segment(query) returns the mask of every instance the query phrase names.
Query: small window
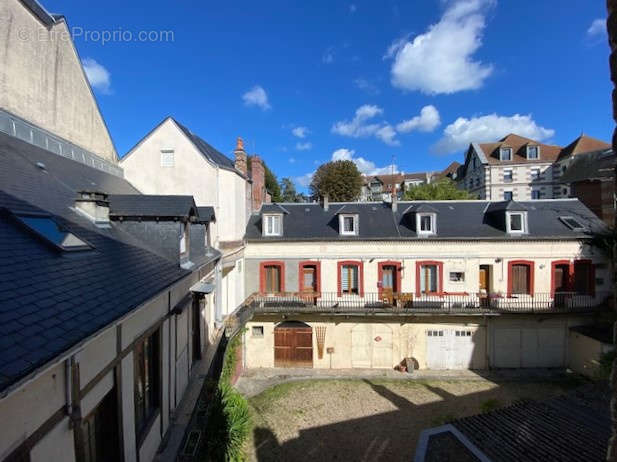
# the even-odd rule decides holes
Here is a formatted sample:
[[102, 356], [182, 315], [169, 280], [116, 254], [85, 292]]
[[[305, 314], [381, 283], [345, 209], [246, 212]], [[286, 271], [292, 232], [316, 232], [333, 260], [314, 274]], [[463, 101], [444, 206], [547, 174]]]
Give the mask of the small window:
[[339, 215], [339, 219], [340, 233], [342, 235], [358, 235], [358, 215]]
[[340, 289], [341, 293], [346, 294], [359, 294], [359, 266], [354, 264], [350, 265], [345, 265], [341, 266], [341, 270], [340, 279], [341, 285]]
[[533, 160], [538, 159], [539, 159], [539, 146], [535, 145], [528, 145], [527, 148], [527, 159]]
[[139, 439], [147, 427], [150, 420], [155, 414], [159, 407], [159, 335], [157, 330], [156, 332], [136, 344], [133, 355], [134, 359], [134, 395], [135, 427], [136, 433]]
[[436, 230], [436, 215], [429, 213], [427, 214], [418, 214], [417, 223], [418, 234], [435, 234]]
[[15, 214], [14, 216], [18, 221], [32, 232], [39, 236], [48, 242], [61, 249], [66, 251], [87, 250], [93, 248], [88, 244], [79, 238], [74, 234], [66, 230], [54, 220], [51, 216], [45, 215]]
[[526, 216], [524, 213], [516, 212], [508, 212], [507, 215], [507, 229], [508, 233], [526, 233], [526, 225], [525, 220]]
[[513, 199], [513, 192], [511, 191], [504, 191], [504, 200], [507, 201], [512, 201]]
[[571, 229], [576, 231], [580, 230], [584, 230], [585, 228], [578, 220], [573, 217], [569, 216], [564, 216], [566, 217], [560, 217], [560, 220], [567, 226]]
[[500, 148], [500, 160], [505, 161], [511, 161], [512, 159], [512, 148], [508, 147], [504, 147]]
[[174, 150], [162, 150], [161, 152], [160, 159], [160, 163], [161, 167], [174, 167], [175, 163], [175, 155]]
[[282, 235], [282, 225], [281, 227], [282, 216], [278, 214], [274, 215], [264, 215], [263, 220], [264, 218], [264, 227], [263, 234], [266, 236], [278, 236]]
[[262, 326], [252, 326], [251, 330], [252, 336], [252, 337], [263, 338], [264, 336], [264, 327]]
[[182, 233], [180, 239], [180, 254], [183, 255], [187, 253], [188, 249], [188, 223], [183, 225], [182, 229]]
[[541, 198], [541, 191], [539, 190], [532, 190], [531, 193], [531, 199], [536, 200]]
[[512, 169], [506, 169], [503, 171], [504, 177], [504, 182], [512, 182], [513, 180], [513, 173]]
[[534, 180], [538, 180], [540, 177], [540, 169], [538, 168], [535, 168], [531, 169], [531, 179]]
[[465, 278], [465, 273], [463, 272], [450, 272], [449, 275], [449, 280], [452, 282], [464, 282]]

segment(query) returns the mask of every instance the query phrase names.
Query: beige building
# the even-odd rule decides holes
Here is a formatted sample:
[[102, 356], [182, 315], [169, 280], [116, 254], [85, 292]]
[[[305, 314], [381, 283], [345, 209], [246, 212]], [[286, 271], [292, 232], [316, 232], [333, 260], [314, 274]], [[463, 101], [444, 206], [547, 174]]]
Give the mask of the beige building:
[[376, 203], [284, 204], [265, 206], [249, 220], [245, 258], [247, 295], [252, 294], [254, 314], [244, 338], [247, 367], [393, 368], [408, 358], [416, 367], [433, 369], [547, 367], [564, 367], [568, 361], [568, 328], [594, 321], [591, 315], [601, 309], [611, 288], [607, 258], [587, 244], [589, 232], [604, 225], [577, 200], [543, 200], [524, 202], [452, 201]]

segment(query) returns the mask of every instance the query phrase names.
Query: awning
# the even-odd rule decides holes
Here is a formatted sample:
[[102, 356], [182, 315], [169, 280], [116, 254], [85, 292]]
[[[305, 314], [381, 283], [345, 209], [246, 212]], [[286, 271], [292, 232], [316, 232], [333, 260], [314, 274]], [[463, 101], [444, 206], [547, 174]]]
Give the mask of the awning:
[[190, 287], [190, 291], [193, 293], [202, 294], [209, 294], [213, 292], [215, 288], [214, 284], [210, 282], [199, 281], [199, 282]]

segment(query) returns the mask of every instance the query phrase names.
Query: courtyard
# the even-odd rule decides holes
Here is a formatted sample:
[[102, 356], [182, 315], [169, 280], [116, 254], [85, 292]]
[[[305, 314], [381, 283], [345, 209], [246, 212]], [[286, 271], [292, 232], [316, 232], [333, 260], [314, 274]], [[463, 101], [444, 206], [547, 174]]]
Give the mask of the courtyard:
[[412, 460], [421, 430], [440, 425], [454, 419], [500, 408], [521, 400], [540, 400], [564, 393], [581, 383], [576, 377], [556, 375], [523, 379], [499, 379], [477, 376], [472, 377], [401, 380], [379, 377], [298, 380], [276, 384], [248, 398], [254, 426], [246, 448], [249, 461], [301, 460], [337, 461]]

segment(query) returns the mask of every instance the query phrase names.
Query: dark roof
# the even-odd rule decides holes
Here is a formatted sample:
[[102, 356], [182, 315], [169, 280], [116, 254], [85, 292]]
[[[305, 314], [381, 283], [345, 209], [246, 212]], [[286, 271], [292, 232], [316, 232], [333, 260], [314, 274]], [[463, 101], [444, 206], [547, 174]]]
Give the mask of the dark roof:
[[235, 162], [217, 150], [185, 126], [180, 123], [175, 119], [172, 119], [191, 141], [202, 154], [211, 162], [219, 166], [219, 167], [235, 171]]
[[[246, 235], [247, 239], [263, 241], [292, 240], [395, 240], [416, 239], [415, 222], [409, 216], [417, 207], [425, 205], [435, 209], [437, 214], [437, 235], [427, 239], [577, 239], [590, 237], [587, 231], [574, 231], [567, 226], [558, 218], [564, 216], [577, 217], [585, 226], [587, 230], [594, 231], [604, 230], [606, 225], [577, 199], [559, 199], [557, 200], [537, 200], [518, 203], [527, 209], [529, 234], [518, 236], [509, 236], [498, 221], [490, 219], [493, 214], [485, 213], [491, 205], [491, 201], [425, 201], [399, 202], [397, 212], [393, 213], [389, 203], [331, 203], [327, 212], [320, 204], [301, 204], [289, 203], [281, 204], [289, 213], [284, 217], [283, 236], [277, 237], [263, 237], [261, 230], [261, 214], [253, 214], [248, 222]], [[339, 236], [337, 214], [343, 205], [353, 207], [359, 215], [359, 234], [355, 236]], [[269, 211], [272, 206], [263, 206], [262, 211]]]
[[[125, 180], [46, 151], [33, 145], [0, 133], [0, 252], [0, 392], [76, 344], [132, 310], [190, 273], [159, 255], [145, 243], [132, 236], [116, 223], [107, 228], [99, 228], [72, 208], [78, 190], [92, 189], [94, 184], [111, 194], [136, 194], [135, 189]], [[92, 250], [65, 252], [52, 248], [16, 223], [10, 214], [18, 211], [43, 213], [48, 215], [65, 229], [92, 246]], [[37, 167], [37, 162], [43, 163], [45, 168]]]
[[582, 134], [567, 146], [563, 148], [559, 156], [558, 161], [568, 157], [588, 152], [604, 150], [611, 148], [611, 145], [598, 139]]
[[427, 213], [435, 213], [439, 211], [430, 205], [430, 204], [426, 203], [422, 203], [416, 207], [411, 206], [407, 208], [408, 213], [409, 212], [414, 211], [412, 212]]
[[214, 207], [210, 206], [199, 206], [197, 207], [199, 218], [199, 222], [203, 223], [216, 222], [216, 219]]
[[194, 202], [193, 196], [179, 195], [113, 195], [109, 195], [110, 209], [110, 217], [125, 217], [171, 219], [187, 219], [198, 214], [196, 206]]
[[617, 163], [617, 155], [613, 153], [612, 149], [604, 150], [587, 153], [583, 153], [575, 155], [563, 175], [559, 178], [559, 182], [564, 183], [571, 183], [588, 180], [612, 180], [615, 175], [615, 167]]
[[527, 401], [487, 413], [464, 418], [451, 422], [454, 426], [491, 460], [508, 462], [557, 460], [562, 461], [605, 461], [608, 440], [611, 434], [610, 395], [608, 388], [596, 386], [586, 386], [567, 394], [542, 401]]
[[486, 211], [489, 213], [493, 212], [506, 211], [526, 211], [529, 209], [521, 203], [511, 200], [513, 201], [507, 201], [491, 202], [489, 206], [487, 207]]
[[570, 330], [599, 341], [606, 344], [613, 344], [613, 325], [584, 325], [582, 326], [575, 326], [570, 328]]
[[64, 17], [61, 15], [55, 15], [48, 13], [42, 5], [38, 1], [34, 0], [20, 0], [27, 8], [31, 10], [33, 14], [39, 18], [46, 26], [51, 26], [57, 21]]

